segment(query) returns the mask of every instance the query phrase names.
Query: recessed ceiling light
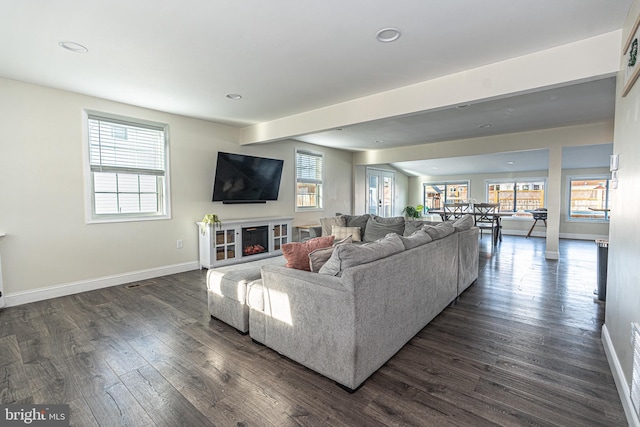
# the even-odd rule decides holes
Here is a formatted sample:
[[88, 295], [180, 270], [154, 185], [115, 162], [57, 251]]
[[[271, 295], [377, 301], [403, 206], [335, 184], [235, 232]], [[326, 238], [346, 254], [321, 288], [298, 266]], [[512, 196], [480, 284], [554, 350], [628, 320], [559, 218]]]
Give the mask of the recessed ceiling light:
[[376, 34], [376, 38], [379, 42], [386, 43], [392, 42], [398, 40], [401, 35], [401, 31], [395, 28], [388, 27], [390, 28], [384, 28], [380, 30]]
[[233, 93], [230, 93], [225, 95], [228, 99], [234, 100], [238, 100], [242, 99], [242, 95]]
[[478, 128], [491, 128], [492, 126], [492, 124], [481, 124], [483, 125], [479, 125]]
[[78, 43], [70, 41], [61, 41], [57, 44], [61, 47], [72, 52], [77, 53], [86, 53], [88, 52], [88, 48]]
[[508, 161], [507, 163], [508, 165], [512, 165], [516, 163], [513, 161]]
[[378, 143], [382, 143], [385, 141], [383, 140], [377, 140], [374, 142]]

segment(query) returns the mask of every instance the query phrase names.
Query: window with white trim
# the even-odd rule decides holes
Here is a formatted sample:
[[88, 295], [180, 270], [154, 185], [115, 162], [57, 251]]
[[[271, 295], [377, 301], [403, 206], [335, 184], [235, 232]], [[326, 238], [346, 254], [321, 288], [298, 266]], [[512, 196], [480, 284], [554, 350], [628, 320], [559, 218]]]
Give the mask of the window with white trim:
[[87, 117], [88, 141], [88, 159], [90, 199], [90, 222], [155, 219], [168, 218], [168, 161], [166, 125], [90, 113]]
[[467, 202], [469, 198], [469, 181], [450, 181], [452, 182], [440, 181], [442, 182], [430, 183], [423, 183], [423, 205], [429, 209], [442, 209], [444, 204], [459, 203]]
[[317, 210], [323, 208], [323, 166], [324, 155], [321, 153], [317, 153], [305, 150], [296, 149], [296, 211], [309, 210]]
[[600, 221], [605, 221], [609, 220], [610, 184], [610, 176], [582, 176], [580, 177], [568, 177], [568, 196], [569, 201], [568, 218], [571, 220]]

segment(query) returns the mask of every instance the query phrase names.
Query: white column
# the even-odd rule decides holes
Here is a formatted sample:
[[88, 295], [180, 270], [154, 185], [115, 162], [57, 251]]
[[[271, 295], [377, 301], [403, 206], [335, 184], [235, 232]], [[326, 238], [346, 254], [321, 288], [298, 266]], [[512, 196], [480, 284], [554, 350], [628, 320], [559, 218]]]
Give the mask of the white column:
[[[4, 296], [3, 282], [2, 269], [1, 256], [0, 258], [0, 307], [4, 307], [5, 303]], [[0, 239], [5, 236], [5, 233], [1, 232], [0, 233]]]
[[559, 238], [560, 218], [562, 177], [562, 145], [552, 146], [549, 150], [549, 164], [548, 177], [546, 189], [546, 205], [548, 212], [546, 234], [546, 246], [545, 259], [559, 259]]

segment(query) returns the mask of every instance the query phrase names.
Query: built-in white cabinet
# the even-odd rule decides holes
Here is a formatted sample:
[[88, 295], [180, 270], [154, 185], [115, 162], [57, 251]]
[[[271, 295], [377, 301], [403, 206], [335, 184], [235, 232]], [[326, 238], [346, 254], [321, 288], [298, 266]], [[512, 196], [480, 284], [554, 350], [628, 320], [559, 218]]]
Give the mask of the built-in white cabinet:
[[280, 255], [282, 251], [282, 245], [292, 241], [292, 218], [268, 218], [264, 219], [252, 219], [229, 221], [223, 221], [220, 227], [213, 225], [197, 223], [199, 232], [199, 259], [200, 267], [209, 268], [251, 261], [258, 259]]

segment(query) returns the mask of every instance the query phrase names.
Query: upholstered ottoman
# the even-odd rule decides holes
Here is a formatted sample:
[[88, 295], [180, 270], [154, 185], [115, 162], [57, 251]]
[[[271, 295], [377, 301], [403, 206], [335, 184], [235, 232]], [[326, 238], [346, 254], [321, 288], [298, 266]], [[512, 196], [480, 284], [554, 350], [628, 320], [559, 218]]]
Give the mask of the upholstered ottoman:
[[249, 329], [249, 310], [250, 304], [261, 309], [262, 293], [261, 271], [262, 265], [276, 265], [285, 266], [284, 256], [278, 256], [245, 263], [212, 269], [207, 272], [207, 285], [208, 307], [210, 315], [230, 325], [243, 333], [247, 333]]

